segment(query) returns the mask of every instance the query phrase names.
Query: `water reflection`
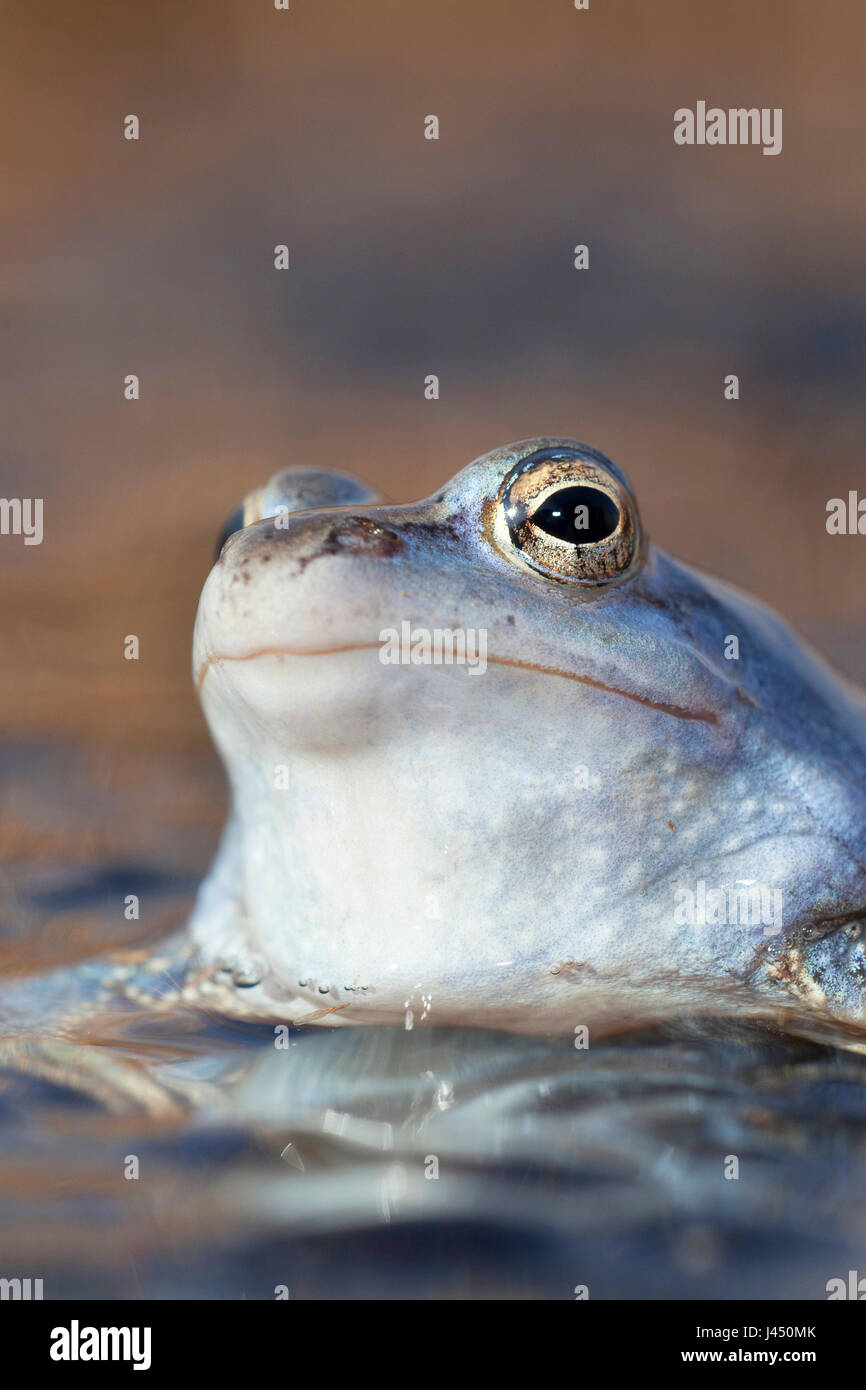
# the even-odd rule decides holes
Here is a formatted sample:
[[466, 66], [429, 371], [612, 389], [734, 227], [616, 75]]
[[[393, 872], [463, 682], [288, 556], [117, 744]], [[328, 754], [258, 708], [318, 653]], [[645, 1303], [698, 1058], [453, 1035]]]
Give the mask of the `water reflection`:
[[[823, 1297], [826, 1279], [849, 1268], [866, 1230], [866, 1060], [858, 1055], [748, 1027], [698, 1023], [644, 1032], [577, 1051], [569, 1038], [532, 1039], [482, 1031], [425, 1027], [279, 1031], [178, 1011], [89, 1025], [87, 1042], [37, 1037], [4, 1053], [0, 1180], [2, 1269], [45, 1278], [46, 1296], [272, 1298], [278, 1285], [295, 1297], [574, 1296], [574, 1287], [587, 1284], [591, 1297]], [[739, 1178], [723, 1176], [730, 1156], [738, 1157]], [[123, 1176], [135, 1158], [138, 1177]]]

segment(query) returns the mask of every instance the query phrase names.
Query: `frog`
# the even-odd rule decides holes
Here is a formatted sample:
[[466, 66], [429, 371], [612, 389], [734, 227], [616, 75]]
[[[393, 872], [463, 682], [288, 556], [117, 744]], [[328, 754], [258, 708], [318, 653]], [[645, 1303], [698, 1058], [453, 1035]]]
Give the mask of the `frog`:
[[[572, 437], [529, 438], [485, 453], [420, 503], [392, 504], [347, 468], [285, 467], [246, 497], [226, 525], [199, 600], [193, 636], [193, 680], [229, 785], [230, 811], [216, 855], [184, 931], [131, 964], [89, 962], [73, 987], [53, 977], [54, 1015], [82, 1019], [113, 996], [151, 1010], [184, 1007], [276, 1026], [456, 1026], [585, 1039], [690, 1017], [751, 1020], [817, 1036], [829, 1028], [860, 1048], [866, 1008], [866, 697], [762, 602], [668, 554], [651, 541], [626, 472], [602, 453]], [[38, 992], [8, 1017], [7, 1036], [32, 1015]]]
[[194, 631], [193, 672], [205, 716], [227, 773], [233, 806], [212, 873], [201, 890], [189, 930], [199, 967], [239, 1012], [327, 1024], [455, 1024], [527, 1032], [613, 1031], [691, 1014], [833, 1023], [856, 1034], [866, 1020], [866, 705], [862, 694], [761, 602], [663, 552], [647, 536], [628, 476], [603, 453], [572, 438], [543, 436], [486, 452], [421, 503], [392, 506], [347, 472], [288, 469], [244, 500], [202, 590]]

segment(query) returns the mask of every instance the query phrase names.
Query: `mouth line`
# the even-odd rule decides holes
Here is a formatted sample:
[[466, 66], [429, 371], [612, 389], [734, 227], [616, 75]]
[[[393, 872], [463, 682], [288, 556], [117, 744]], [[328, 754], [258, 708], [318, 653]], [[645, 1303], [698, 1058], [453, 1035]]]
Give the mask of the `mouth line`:
[[797, 957], [804, 963], [809, 949], [845, 930], [849, 926], [866, 922], [866, 904], [839, 914], [815, 916], [801, 925], [790, 937], [782, 939], [774, 953], [774, 942], [767, 940], [760, 943], [756, 950], [753, 963], [746, 977], [751, 983], [765, 971], [772, 970]]
[[801, 939], [806, 944], [819, 940], [849, 925], [866, 921], [866, 903], [839, 914], [813, 917], [801, 930]]
[[[512, 658], [500, 657], [488, 653], [485, 660], [490, 664], [565, 679], [624, 698], [656, 711], [684, 721], [705, 723], [717, 727], [721, 721], [713, 710], [694, 709], [662, 701], [654, 700], [647, 696], [610, 685], [596, 678], [552, 666]], [[263, 647], [245, 654], [214, 654], [204, 661], [195, 678], [196, 687], [200, 692], [209, 669], [218, 663], [251, 661], [266, 656], [294, 656], [301, 657], [331, 655], [354, 651], [375, 650], [380, 647], [380, 642], [362, 642], [330, 647], [301, 649], [282, 646]]]

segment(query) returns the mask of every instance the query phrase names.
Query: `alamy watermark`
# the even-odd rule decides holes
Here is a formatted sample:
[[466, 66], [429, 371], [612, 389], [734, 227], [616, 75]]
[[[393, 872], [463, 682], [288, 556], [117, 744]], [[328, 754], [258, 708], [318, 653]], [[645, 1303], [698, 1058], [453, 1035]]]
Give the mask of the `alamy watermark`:
[[43, 1299], [43, 1278], [38, 1278], [1, 1277], [0, 1282], [0, 1301], [30, 1301]]
[[131, 1361], [133, 1370], [148, 1370], [151, 1365], [152, 1328], [148, 1327], [111, 1326], [81, 1326], [77, 1319], [73, 1319], [68, 1327], [59, 1325], [51, 1331], [50, 1358], [55, 1361]]
[[848, 1300], [861, 1301], [866, 1300], [866, 1278], [860, 1276], [857, 1270], [848, 1270], [847, 1278], [840, 1276], [832, 1277], [825, 1285], [828, 1301]]
[[855, 535], [857, 534], [866, 535], [866, 498], [861, 499], [856, 490], [849, 490], [847, 500], [840, 498], [831, 498], [826, 504], [827, 517], [825, 525], [827, 533], [832, 535], [845, 534]]
[[408, 621], [403, 620], [399, 630], [390, 627], [379, 632], [379, 659], [382, 664], [417, 665], [465, 665], [469, 675], [483, 674], [487, 664], [487, 629], [436, 629], [416, 628]]
[[40, 545], [43, 539], [43, 498], [0, 498], [0, 535], [5, 536], [9, 535], [24, 536], [24, 545]]
[[732, 888], [708, 886], [702, 878], [693, 887], [680, 887], [675, 890], [676, 904], [673, 918], [677, 925], [699, 926], [728, 925], [751, 927], [762, 926], [764, 936], [776, 936], [782, 929], [782, 890], [753, 880], [737, 880]]
[[674, 114], [674, 142], [679, 145], [763, 145], [763, 155], [778, 155], [782, 149], [782, 108], [728, 108], [708, 107], [706, 101], [698, 100], [695, 111], [688, 108], [678, 108]]

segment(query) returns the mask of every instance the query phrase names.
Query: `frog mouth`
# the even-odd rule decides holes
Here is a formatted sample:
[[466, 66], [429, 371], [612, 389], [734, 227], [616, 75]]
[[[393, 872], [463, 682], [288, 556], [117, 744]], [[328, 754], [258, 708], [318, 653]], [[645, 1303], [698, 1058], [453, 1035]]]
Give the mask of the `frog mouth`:
[[817, 916], [801, 926], [774, 951], [768, 942], [759, 947], [750, 977], [752, 982], [763, 980], [820, 1020], [822, 1016], [856, 1030], [854, 1036], [861, 1038], [865, 1012], [864, 985], [866, 981], [866, 904], [832, 916]]
[[[549, 665], [489, 653], [485, 654], [487, 664], [520, 670], [573, 681], [582, 685], [624, 698], [656, 711], [681, 720], [701, 722], [717, 727], [721, 721], [715, 711], [698, 708], [692, 708], [654, 699], [646, 695], [615, 686], [589, 675]], [[311, 657], [336, 655], [349, 652], [380, 649], [381, 642], [357, 642], [318, 648], [301, 648], [278, 645], [263, 647], [241, 654], [215, 653], [206, 658], [197, 671], [195, 681], [197, 689], [201, 691], [207, 673], [214, 665], [230, 662], [246, 662], [268, 657]]]
[[859, 935], [858, 928], [866, 926], [866, 902], [841, 913], [808, 917], [785, 936], [764, 941], [757, 947], [755, 963], [750, 973], [754, 974], [766, 965], [775, 953], [787, 954], [793, 951], [801, 952], [837, 934]]

